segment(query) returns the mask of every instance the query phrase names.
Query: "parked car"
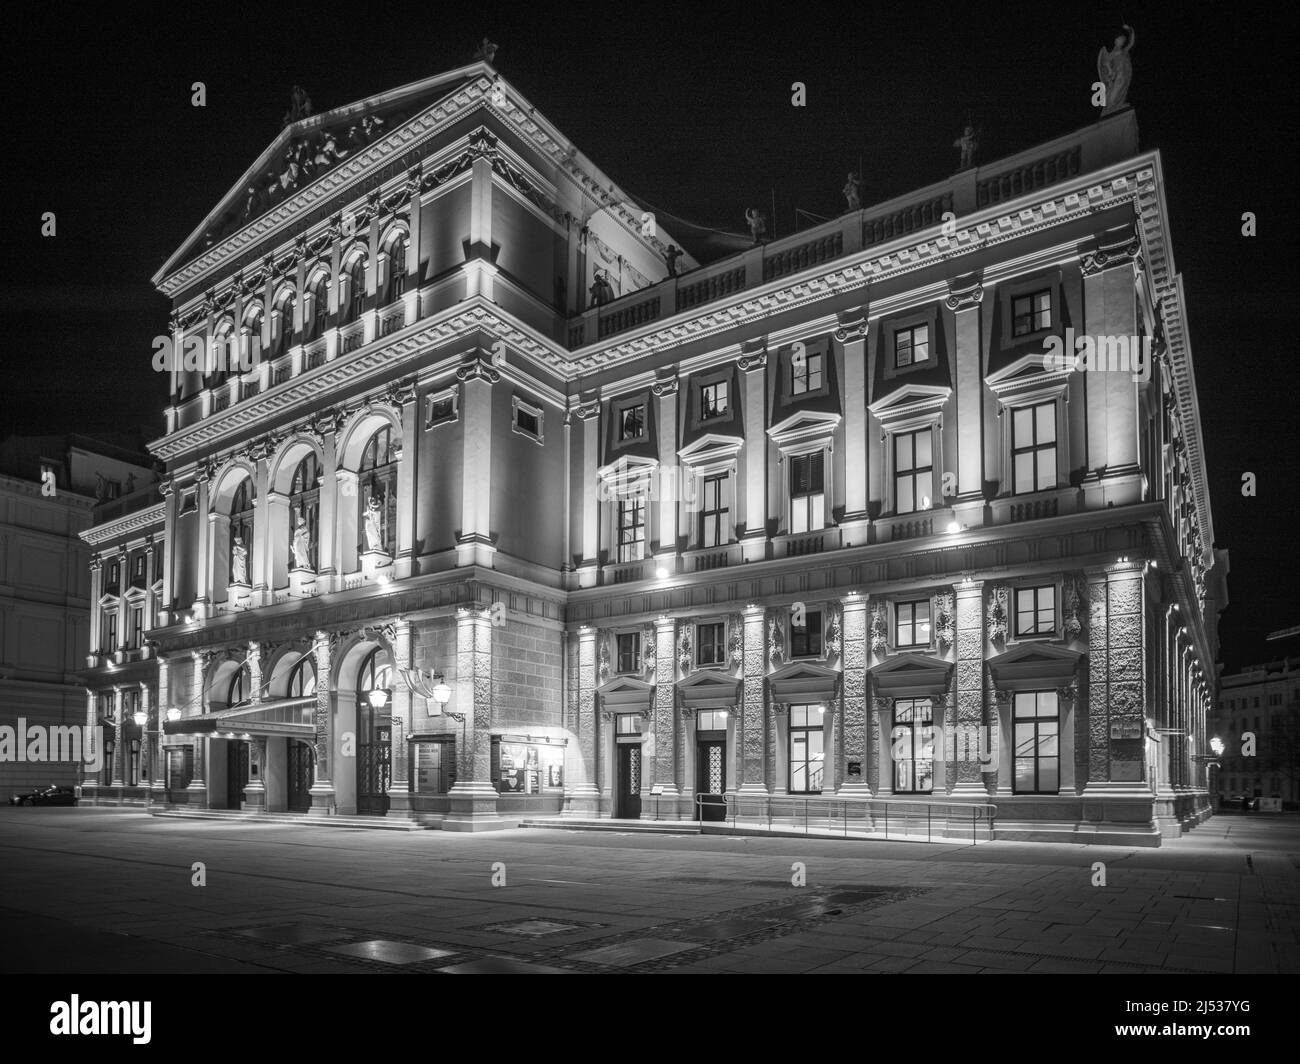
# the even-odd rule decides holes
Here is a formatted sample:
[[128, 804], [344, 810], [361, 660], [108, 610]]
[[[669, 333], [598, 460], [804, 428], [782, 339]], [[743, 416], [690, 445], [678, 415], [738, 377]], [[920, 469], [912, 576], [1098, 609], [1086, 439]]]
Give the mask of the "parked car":
[[9, 800], [10, 805], [32, 806], [43, 805], [77, 806], [77, 800], [76, 791], [71, 787], [63, 786], [53, 786], [24, 793], [18, 793], [12, 794]]

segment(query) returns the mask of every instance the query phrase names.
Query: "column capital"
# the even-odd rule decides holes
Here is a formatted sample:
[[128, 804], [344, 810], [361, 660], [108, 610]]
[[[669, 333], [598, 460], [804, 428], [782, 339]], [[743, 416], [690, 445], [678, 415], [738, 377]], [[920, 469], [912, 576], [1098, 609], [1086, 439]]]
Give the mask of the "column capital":
[[837, 341], [844, 343], [865, 339], [867, 335], [869, 326], [867, 314], [867, 305], [859, 307], [846, 309], [837, 313], [837, 327], [834, 334]]
[[976, 308], [980, 305], [984, 293], [981, 276], [977, 273], [958, 278], [949, 283], [949, 294], [945, 302], [946, 307], [951, 311], [956, 312], [963, 310]]

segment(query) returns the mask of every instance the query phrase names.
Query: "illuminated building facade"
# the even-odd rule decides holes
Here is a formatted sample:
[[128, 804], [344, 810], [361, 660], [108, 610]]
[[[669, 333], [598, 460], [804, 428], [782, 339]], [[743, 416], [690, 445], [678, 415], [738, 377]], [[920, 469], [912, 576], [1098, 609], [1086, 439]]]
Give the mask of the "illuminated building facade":
[[[1181, 284], [1173, 266], [1159, 154], [1140, 152], [1131, 110], [1021, 154], [704, 265], [687, 254], [490, 66], [479, 63], [348, 108], [295, 118], [154, 279], [174, 304], [171, 348], [236, 352], [199, 368], [173, 363], [167, 433], [152, 448], [167, 464], [160, 683], [174, 804], [415, 817], [451, 830], [495, 827], [532, 815], [694, 818], [740, 800], [844, 798], [864, 820], [905, 796], [965, 824], [970, 803], [996, 802], [998, 837], [1155, 842], [1209, 815], [1201, 752], [1223, 572], [1215, 553]], [[1072, 369], [1044, 358], [1056, 339], [1102, 337], [1113, 364]], [[441, 676], [448, 702], [428, 698]]]
[[1239, 797], [1276, 799], [1290, 810], [1300, 805], [1300, 657], [1292, 657], [1248, 667], [1221, 676], [1214, 730], [1225, 746], [1212, 782], [1211, 791], [1224, 801]]

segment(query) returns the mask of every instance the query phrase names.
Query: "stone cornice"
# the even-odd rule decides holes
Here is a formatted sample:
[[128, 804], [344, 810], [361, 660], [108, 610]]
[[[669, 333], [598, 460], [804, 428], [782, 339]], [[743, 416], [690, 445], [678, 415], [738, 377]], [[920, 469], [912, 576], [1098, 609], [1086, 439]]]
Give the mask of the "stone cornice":
[[161, 527], [164, 523], [165, 503], [159, 503], [152, 506], [95, 526], [80, 533], [80, 538], [89, 544], [96, 545], [121, 538], [155, 526]]

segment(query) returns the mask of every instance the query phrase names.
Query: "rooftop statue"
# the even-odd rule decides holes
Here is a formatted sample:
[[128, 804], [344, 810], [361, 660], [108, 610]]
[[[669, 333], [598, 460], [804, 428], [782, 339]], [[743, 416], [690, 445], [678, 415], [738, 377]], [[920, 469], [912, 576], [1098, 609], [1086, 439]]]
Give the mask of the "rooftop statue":
[[669, 244], [664, 253], [664, 257], [666, 261], [669, 276], [677, 276], [677, 263], [683, 254], [682, 250], [677, 248], [674, 244]]
[[1103, 116], [1119, 110], [1127, 105], [1127, 95], [1132, 77], [1132, 66], [1129, 54], [1135, 43], [1135, 31], [1126, 23], [1123, 27], [1127, 34], [1127, 43], [1123, 34], [1115, 39], [1114, 47], [1108, 52], [1104, 46], [1100, 49], [1097, 60], [1098, 75], [1105, 88], [1105, 104], [1101, 112]]
[[847, 176], [847, 181], [842, 191], [847, 201], [847, 211], [855, 211], [861, 209], [860, 188], [860, 178], [856, 173], [850, 172]]
[[761, 243], [767, 236], [767, 217], [765, 213], [753, 208], [748, 208], [745, 213], [745, 217], [755, 243]]
[[310, 98], [304, 89], [296, 85], [291, 90], [291, 102], [289, 110], [284, 115], [282, 126], [287, 126], [303, 118], [308, 117], [312, 114], [312, 107]]
[[483, 60], [490, 64], [494, 63], [494, 58], [499, 46], [491, 41], [485, 36], [473, 55], [473, 61]]
[[960, 150], [959, 170], [969, 169], [974, 165], [973, 156], [979, 145], [978, 137], [979, 133], [968, 119], [961, 136], [952, 145]]

